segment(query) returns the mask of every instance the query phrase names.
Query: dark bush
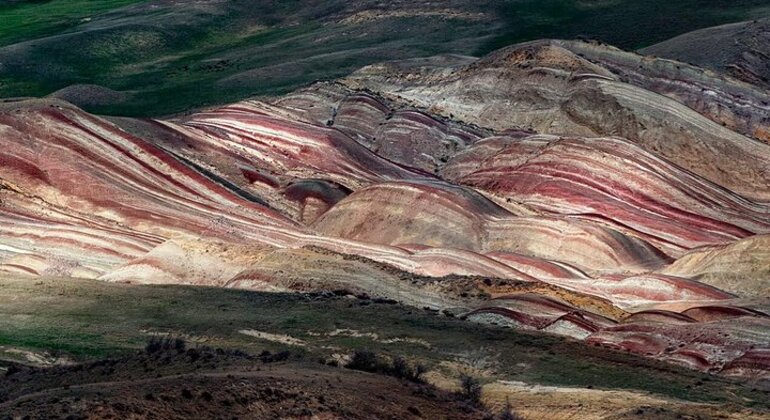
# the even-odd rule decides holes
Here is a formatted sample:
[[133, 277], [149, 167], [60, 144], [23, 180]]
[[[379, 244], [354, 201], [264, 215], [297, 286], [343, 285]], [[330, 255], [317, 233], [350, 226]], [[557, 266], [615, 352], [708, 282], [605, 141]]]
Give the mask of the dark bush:
[[460, 397], [467, 402], [473, 405], [477, 406], [481, 406], [481, 395], [482, 387], [478, 379], [468, 375], [463, 375], [460, 380], [461, 387], [460, 392]]
[[284, 361], [288, 360], [292, 354], [290, 351], [286, 350], [281, 351], [275, 354], [273, 354], [266, 350], [259, 355], [259, 359], [264, 363], [270, 363]]
[[5, 373], [5, 376], [8, 377], [18, 373], [22, 371], [22, 369], [19, 365], [13, 364], [8, 367]]
[[351, 361], [346, 366], [347, 368], [369, 372], [377, 372], [381, 366], [374, 352], [364, 349], [359, 349], [354, 351]]
[[186, 342], [184, 339], [180, 338], [165, 337], [153, 336], [148, 342], [145, 347], [145, 353], [152, 354], [174, 350], [180, 353], [185, 351], [186, 347]]
[[384, 360], [371, 351], [363, 349], [359, 349], [354, 352], [350, 362], [345, 367], [350, 369], [383, 374], [415, 382], [422, 382], [421, 376], [428, 370], [424, 366], [419, 364], [412, 366], [405, 358], [400, 356], [396, 357], [390, 362]]
[[404, 358], [399, 356], [399, 357], [394, 358], [391, 369], [391, 374], [396, 377], [401, 378], [409, 378], [414, 376], [414, 371]]
[[427, 367], [421, 364], [417, 364], [415, 367], [415, 381], [419, 382], [423, 382], [422, 376], [428, 371]]
[[414, 382], [423, 382], [421, 377], [427, 370], [424, 365], [418, 364], [413, 366], [408, 363], [405, 358], [400, 356], [393, 359], [392, 365], [387, 373], [395, 377], [408, 380]]
[[186, 349], [186, 342], [184, 339], [180, 338], [176, 338], [174, 339], [173, 340], [173, 348], [178, 352], [184, 352]]
[[507, 400], [505, 405], [498, 416], [498, 420], [522, 420], [522, 417], [515, 413], [512, 408], [509, 400]]

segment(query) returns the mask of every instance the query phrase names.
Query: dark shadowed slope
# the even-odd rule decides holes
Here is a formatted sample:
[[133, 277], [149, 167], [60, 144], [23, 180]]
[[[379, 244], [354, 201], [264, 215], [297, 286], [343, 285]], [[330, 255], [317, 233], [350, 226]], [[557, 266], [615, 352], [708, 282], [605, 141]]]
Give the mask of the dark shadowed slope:
[[240, 100], [252, 95], [284, 93], [316, 80], [337, 78], [370, 63], [445, 53], [480, 55], [512, 43], [547, 37], [572, 38], [580, 36], [598, 39], [626, 48], [638, 48], [694, 29], [746, 19], [765, 12], [763, 0], [748, 0], [740, 2], [662, 1], [640, 1], [586, 2], [570, 0], [395, 1], [334, 1], [208, 0], [189, 2], [165, 0], [140, 1], [130, 0], [91, 1], [54, 0], [43, 2], [15, 2], [0, 6], [0, 97], [57, 95], [95, 112], [116, 115], [157, 116]]
[[728, 74], [740, 80], [766, 87], [770, 87], [770, 19], [766, 18], [708, 28], [681, 35], [666, 41], [644, 48], [640, 52], [690, 63], [722, 73]]

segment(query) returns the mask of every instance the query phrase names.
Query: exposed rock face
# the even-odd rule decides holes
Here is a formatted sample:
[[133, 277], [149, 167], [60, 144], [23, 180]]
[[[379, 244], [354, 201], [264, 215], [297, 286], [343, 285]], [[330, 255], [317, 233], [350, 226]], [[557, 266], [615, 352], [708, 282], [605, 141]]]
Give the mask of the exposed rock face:
[[[573, 47], [573, 43], [551, 42], [533, 42], [503, 49], [468, 65], [457, 67], [424, 66], [421, 62], [394, 62], [366, 67], [345, 79], [345, 85], [356, 88], [366, 88], [392, 99], [402, 100], [436, 113], [495, 130], [518, 128], [532, 129], [540, 133], [576, 136], [621, 136], [647, 150], [732, 191], [762, 201], [770, 200], [770, 163], [768, 156], [770, 146], [722, 126], [722, 117], [710, 119], [695, 110], [726, 106], [730, 109], [745, 107], [744, 111], [731, 112], [741, 119], [740, 114], [748, 116], [751, 122], [733, 125], [764, 139], [762, 132], [768, 128], [767, 92], [727, 80], [721, 80], [720, 91], [729, 93], [725, 99], [712, 100], [710, 92], [700, 91], [708, 77], [696, 72], [697, 79], [683, 71], [677, 76], [684, 80], [676, 86], [655, 82], [661, 75], [654, 62], [650, 71], [645, 70], [645, 60], [638, 60], [641, 66], [632, 73], [624, 52], [616, 59], [612, 50], [603, 51], [605, 57], [587, 46]], [[581, 57], [590, 53], [597, 62]], [[730, 101], [729, 94], [742, 100]], [[741, 89], [750, 93], [741, 98]], [[687, 107], [700, 101], [704, 105]]]
[[[768, 131], [770, 124], [770, 96], [766, 90], [757, 88], [752, 84], [747, 84], [723, 74], [716, 74], [690, 64], [627, 52], [602, 44], [568, 41], [554, 41], [578, 55], [597, 64], [610, 71], [621, 81], [671, 98], [683, 104], [715, 122], [739, 133], [762, 141], [766, 143], [770, 142]], [[710, 47], [701, 49], [703, 51], [715, 51]]]
[[355, 193], [328, 212], [312, 226], [321, 233], [351, 239], [401, 246], [412, 245], [463, 249], [478, 252], [522, 253], [539, 257], [556, 259], [591, 272], [610, 270], [643, 270], [661, 266], [666, 262], [666, 257], [647, 243], [600, 226], [567, 219], [561, 220], [548, 217], [517, 217], [472, 190], [438, 182], [422, 183], [379, 184]]
[[[536, 135], [522, 138], [498, 137], [483, 140], [457, 156], [444, 169], [447, 179], [473, 187], [513, 202], [548, 213], [568, 215], [613, 225], [618, 229], [643, 238], [671, 255], [678, 256], [685, 250], [699, 246], [726, 243], [757, 233], [767, 232], [770, 228], [767, 206], [760, 205], [684, 170], [669, 162], [643, 150], [634, 144], [619, 138], [570, 138]], [[630, 172], [636, 175], [629, 179]]]
[[662, 271], [674, 275], [696, 278], [700, 281], [742, 296], [770, 296], [770, 235], [757, 235], [726, 245], [693, 250]]
[[189, 284], [277, 291], [343, 290], [459, 314], [472, 320], [560, 334], [705, 370], [733, 375], [765, 377], [770, 370], [767, 236], [770, 232], [770, 146], [755, 129], [764, 125], [763, 89], [671, 61], [646, 58], [601, 45], [559, 41], [542, 41], [511, 47], [481, 59], [447, 56], [369, 67], [340, 82], [320, 83], [271, 101], [247, 101], [170, 120], [104, 119], [59, 100], [36, 100], [1, 103], [0, 116], [0, 270], [21, 274], [93, 277], [116, 282]]
[[326, 84], [322, 83], [275, 100], [275, 104], [292, 110], [297, 117], [309, 122], [332, 126], [347, 134], [379, 155], [395, 162], [431, 173], [437, 172], [440, 167], [456, 153], [491, 132], [489, 131], [467, 126], [412, 109], [404, 108], [402, 104], [395, 103], [365, 92], [352, 91], [339, 84]]

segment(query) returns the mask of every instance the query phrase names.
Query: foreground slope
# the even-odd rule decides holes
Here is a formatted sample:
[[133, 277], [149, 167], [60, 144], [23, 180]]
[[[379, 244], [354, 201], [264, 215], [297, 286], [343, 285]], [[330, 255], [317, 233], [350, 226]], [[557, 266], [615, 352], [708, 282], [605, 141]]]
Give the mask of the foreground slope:
[[[508, 399], [515, 412], [526, 418], [558, 419], [576, 415], [589, 419], [668, 416], [686, 415], [703, 417], [762, 418], [767, 415], [767, 392], [759, 383], [749, 387], [739, 382], [657, 362], [636, 356], [588, 346], [558, 337], [475, 324], [426, 311], [362, 297], [357, 299], [329, 294], [281, 294], [199, 287], [163, 286], [134, 286], [67, 278], [42, 278], [32, 283], [26, 278], [0, 276], [0, 324], [5, 332], [0, 338], [0, 372], [11, 365], [9, 358], [27, 363], [54, 362], [56, 357], [67, 357], [65, 365], [46, 369], [21, 367], [0, 376], [0, 412], [16, 415], [33, 414], [69, 409], [71, 415], [86, 410], [99, 413], [183, 413], [194, 416], [214, 410], [247, 414], [271, 410], [285, 416], [305, 416], [307, 408], [320, 417], [334, 413], [342, 417], [383, 416], [383, 407], [405, 419], [412, 405], [424, 415], [471, 417], [477, 412], [445, 398], [457, 390], [460, 374], [471, 374], [484, 384], [482, 398], [493, 413], [499, 413]], [[341, 363], [357, 348], [368, 348], [381, 357], [403, 357], [410, 363], [422, 363], [428, 370], [424, 379], [435, 387], [415, 385], [374, 374], [320, 365], [317, 360]], [[188, 350], [152, 353], [136, 352], [152, 335], [184, 337]], [[289, 361], [265, 364], [255, 356], [266, 350], [275, 355], [289, 349]], [[80, 364], [80, 358], [99, 359]], [[370, 393], [383, 394], [383, 398], [371, 398]], [[322, 388], [327, 392], [322, 399], [317, 390]]]

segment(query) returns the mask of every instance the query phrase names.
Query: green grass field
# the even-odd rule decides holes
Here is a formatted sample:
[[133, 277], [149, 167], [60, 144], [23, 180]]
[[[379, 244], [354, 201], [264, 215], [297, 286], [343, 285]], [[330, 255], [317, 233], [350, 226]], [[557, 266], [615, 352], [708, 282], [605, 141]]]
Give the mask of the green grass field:
[[145, 0], [34, 0], [32, 1], [0, 1], [0, 45], [8, 45], [14, 43], [67, 31], [90, 19], [98, 18], [99, 15], [111, 10], [135, 3], [139, 3]]
[[[431, 368], [443, 362], [455, 362], [488, 370], [496, 377], [541, 384], [639, 390], [690, 401], [737, 402], [763, 408], [769, 406], [765, 393], [733, 382], [622, 353], [587, 347], [580, 343], [553, 336], [480, 325], [408, 307], [344, 298], [326, 298], [314, 299], [299, 295], [273, 294], [211, 288], [175, 286], [135, 286], [71, 279], [0, 278], [0, 348], [36, 352], [50, 352], [79, 360], [105, 357], [141, 348], [152, 333], [186, 337], [189, 343], [259, 352], [264, 349], [278, 350], [288, 347], [311, 358], [327, 357], [334, 353], [348, 353], [359, 348], [367, 348], [384, 355], [403, 356], [421, 361]], [[242, 334], [243, 329], [287, 336], [305, 342], [301, 347]]]
[[43, 96], [73, 84], [95, 84], [122, 92], [121, 100], [103, 103], [82, 101], [87, 110], [104, 114], [138, 116], [160, 116], [239, 100], [250, 96], [282, 94], [317, 80], [337, 78], [373, 62], [445, 53], [479, 55], [513, 43], [540, 38], [596, 38], [627, 49], [643, 47], [698, 28], [770, 14], [765, 0], [752, 0], [703, 2], [686, 0], [676, 2], [616, 0], [587, 1], [565, 0], [487, 0], [471, 3], [449, 0], [445, 6], [484, 15], [483, 20], [429, 16], [398, 16], [349, 24], [341, 23], [339, 13], [348, 7], [373, 8], [376, 2], [357, 2], [305, 0], [284, 2], [234, 0], [222, 3], [169, 5], [131, 0], [53, 0], [0, 2], [0, 97]]

